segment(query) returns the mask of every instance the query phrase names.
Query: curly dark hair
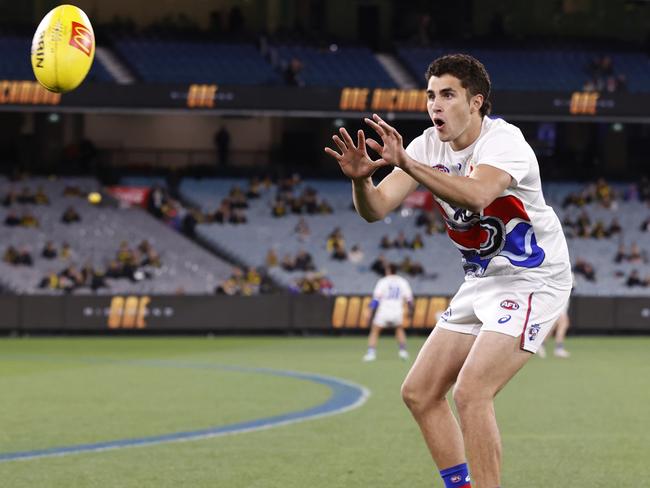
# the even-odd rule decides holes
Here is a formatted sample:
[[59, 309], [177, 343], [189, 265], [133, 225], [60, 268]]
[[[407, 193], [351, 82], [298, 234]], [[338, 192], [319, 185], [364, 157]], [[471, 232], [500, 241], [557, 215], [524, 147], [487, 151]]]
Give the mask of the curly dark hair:
[[467, 89], [469, 97], [479, 94], [483, 95], [484, 100], [480, 110], [481, 117], [487, 115], [491, 112], [491, 103], [489, 99], [491, 88], [491, 84], [489, 76], [483, 64], [475, 58], [466, 54], [452, 54], [440, 57], [434, 60], [429, 66], [425, 74], [425, 78], [427, 83], [432, 76], [440, 77], [445, 74], [449, 74], [459, 79], [463, 88]]

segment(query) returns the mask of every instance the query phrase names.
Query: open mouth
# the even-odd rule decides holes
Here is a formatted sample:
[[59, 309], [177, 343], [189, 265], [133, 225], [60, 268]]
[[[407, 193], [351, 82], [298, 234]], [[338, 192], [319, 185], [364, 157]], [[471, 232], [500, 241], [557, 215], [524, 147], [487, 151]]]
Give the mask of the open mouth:
[[445, 124], [445, 121], [442, 119], [437, 117], [433, 119], [434, 124], [437, 129], [441, 129]]

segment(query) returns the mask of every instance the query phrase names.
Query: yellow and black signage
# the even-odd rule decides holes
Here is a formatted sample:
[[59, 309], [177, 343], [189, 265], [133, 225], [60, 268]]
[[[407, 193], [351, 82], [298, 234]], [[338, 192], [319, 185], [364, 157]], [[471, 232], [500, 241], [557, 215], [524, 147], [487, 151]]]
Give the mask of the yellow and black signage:
[[572, 95], [569, 110], [572, 115], [595, 115], [597, 112], [597, 106], [599, 97], [599, 93], [593, 92], [574, 92]]
[[[369, 305], [371, 301], [371, 297], [367, 296], [338, 296], [334, 303], [331, 322], [333, 328], [368, 328], [371, 315]], [[439, 317], [446, 309], [450, 299], [446, 297], [433, 296], [435, 297], [419, 297], [415, 298], [413, 316], [407, 319], [403, 327], [410, 328], [427, 328], [432, 329], [435, 325]], [[404, 317], [409, 317], [406, 313]]]
[[190, 108], [214, 108], [216, 95], [219, 87], [215, 84], [192, 84], [189, 89], [187, 97], [187, 106]]
[[61, 100], [61, 94], [48, 91], [36, 81], [22, 81], [0, 80], [0, 105], [58, 105]]
[[362, 88], [345, 88], [341, 91], [339, 109], [343, 111], [358, 111], [362, 112], [369, 111], [392, 112], [426, 112], [427, 97], [425, 90], [415, 89], [406, 90], [398, 89], [386, 89], [378, 88], [374, 89]]
[[148, 313], [148, 306], [151, 300], [150, 296], [114, 296], [111, 300], [107, 324], [110, 329], [144, 329], [146, 326], [146, 317]]

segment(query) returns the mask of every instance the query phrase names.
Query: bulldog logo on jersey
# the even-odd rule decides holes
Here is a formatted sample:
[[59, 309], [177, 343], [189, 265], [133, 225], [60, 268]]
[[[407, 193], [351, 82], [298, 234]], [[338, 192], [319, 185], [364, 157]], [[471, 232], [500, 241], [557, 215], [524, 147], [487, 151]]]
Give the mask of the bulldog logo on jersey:
[[536, 338], [541, 328], [539, 324], [534, 324], [532, 325], [531, 325], [528, 333], [528, 337], [530, 341], [534, 341]]
[[513, 265], [518, 267], [533, 268], [539, 266], [545, 258], [544, 250], [538, 246], [535, 234], [529, 217], [522, 202], [514, 196], [508, 195], [497, 199], [484, 209], [481, 215], [475, 214], [462, 209], [454, 209], [448, 205], [438, 205], [447, 224], [447, 233], [461, 252], [463, 265], [466, 274], [481, 276], [493, 258], [497, 256], [505, 257]]

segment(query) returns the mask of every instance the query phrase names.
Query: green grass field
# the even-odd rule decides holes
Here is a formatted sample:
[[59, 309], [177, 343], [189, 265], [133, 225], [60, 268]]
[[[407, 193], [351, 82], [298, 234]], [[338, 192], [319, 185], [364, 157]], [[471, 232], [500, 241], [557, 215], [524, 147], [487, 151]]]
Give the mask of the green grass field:
[[[399, 389], [409, 365], [398, 360], [394, 343], [389, 337], [380, 341], [378, 361], [366, 365], [360, 361], [365, 348], [365, 338], [225, 338], [49, 338], [0, 340], [0, 454], [203, 429], [307, 408], [325, 402], [331, 393], [327, 387], [315, 383], [253, 372], [210, 368], [211, 364], [280, 369], [321, 374], [344, 379], [367, 387], [372, 393], [366, 404], [349, 412], [271, 429], [207, 439], [44, 458], [0, 462], [0, 486], [8, 488], [83, 487], [363, 488], [442, 486], [416, 426], [400, 399]], [[569, 360], [534, 358], [498, 397], [497, 408], [504, 444], [504, 487], [650, 487], [650, 337], [628, 338], [571, 338], [567, 344], [574, 356]], [[423, 337], [410, 340], [412, 354], [422, 345]]]

